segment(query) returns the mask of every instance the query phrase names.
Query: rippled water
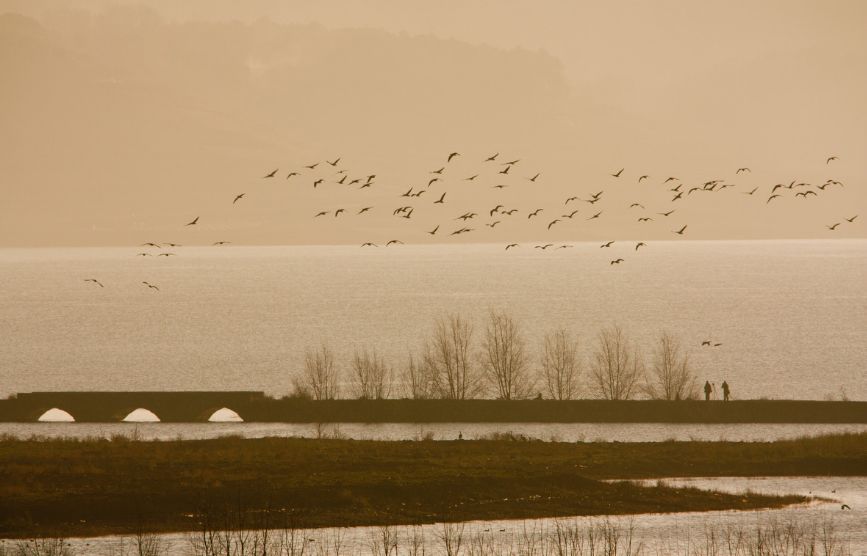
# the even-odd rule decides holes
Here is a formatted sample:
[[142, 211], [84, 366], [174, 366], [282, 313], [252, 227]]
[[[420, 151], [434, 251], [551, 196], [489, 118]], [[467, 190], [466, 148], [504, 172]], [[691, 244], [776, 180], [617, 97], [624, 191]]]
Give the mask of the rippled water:
[[300, 424], [286, 423], [136, 423], [107, 423], [103, 424], [77, 423], [0, 423], [0, 433], [20, 437], [68, 438], [109, 437], [117, 435], [146, 440], [205, 439], [231, 435], [249, 438], [274, 437], [301, 437], [305, 438], [332, 437], [373, 440], [415, 440], [429, 437], [435, 440], [453, 440], [461, 436], [467, 439], [483, 438], [498, 433], [508, 433], [546, 441], [579, 442], [647, 442], [703, 440], [708, 441], [767, 441], [835, 433], [856, 432], [867, 432], [867, 424], [683, 424], [649, 423], [429, 423], [422, 424], [396, 423], [363, 424], [359, 423]]
[[[730, 382], [734, 398], [867, 398], [867, 240], [831, 241], [705, 241], [653, 242], [636, 256], [632, 244], [617, 242], [609, 249], [581, 242], [573, 248], [544, 253], [527, 245], [505, 252], [501, 245], [426, 246], [368, 249], [354, 247], [278, 247], [176, 248], [176, 257], [135, 257], [140, 248], [0, 249], [0, 395], [33, 390], [260, 389], [279, 396], [286, 393], [303, 361], [304, 349], [326, 340], [333, 346], [345, 371], [352, 351], [359, 346], [376, 346], [396, 368], [427, 336], [437, 315], [457, 310], [476, 321], [476, 340], [489, 307], [508, 309], [519, 322], [534, 356], [545, 331], [567, 325], [589, 345], [601, 327], [619, 322], [643, 347], [649, 357], [655, 336], [664, 328], [678, 334], [688, 348], [700, 381]], [[701, 348], [706, 338], [723, 344], [717, 348]], [[629, 260], [615, 267], [607, 262], [618, 255]], [[104, 289], [83, 280], [91, 276], [105, 284]], [[146, 287], [142, 280], [160, 286], [159, 293]]]
[[[837, 541], [845, 542], [850, 554], [867, 555], [867, 477], [724, 478], [666, 479], [667, 483], [733, 492], [751, 491], [779, 494], [800, 494], [827, 499], [777, 510], [752, 511], [696, 512], [672, 514], [652, 514], [608, 518], [608, 522], [620, 528], [622, 534], [632, 526], [634, 530], [633, 543], [642, 547], [642, 554], [704, 554], [708, 532], [742, 531], [753, 534], [757, 528], [797, 524], [803, 529], [815, 526], [832, 525]], [[489, 539], [492, 546], [501, 554], [526, 544], [527, 540], [551, 533], [554, 527], [554, 519], [466, 522], [463, 533], [467, 543], [475, 537]], [[333, 549], [327, 548], [339, 534], [341, 541], [341, 554], [373, 555], [372, 542], [380, 533], [377, 528], [358, 527], [343, 529], [322, 529], [302, 532], [303, 539], [310, 539], [308, 553], [333, 554]], [[121, 540], [117, 537], [70, 539], [73, 548], [97, 556], [117, 554]], [[427, 554], [444, 554], [441, 538], [442, 524], [432, 524], [418, 529], [423, 536]], [[190, 553], [190, 536], [186, 534], [172, 534], [159, 537], [171, 554], [180, 556]], [[412, 530], [408, 528], [395, 528], [398, 538], [399, 547], [406, 547]], [[567, 520], [582, 527], [601, 522], [600, 518], [576, 518]], [[840, 510], [845, 502], [852, 510]]]

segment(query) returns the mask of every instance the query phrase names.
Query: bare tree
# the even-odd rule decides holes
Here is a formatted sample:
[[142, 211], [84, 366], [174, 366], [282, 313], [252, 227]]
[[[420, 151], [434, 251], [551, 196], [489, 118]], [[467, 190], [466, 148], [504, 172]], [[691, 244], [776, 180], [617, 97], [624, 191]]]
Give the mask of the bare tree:
[[497, 312], [492, 310], [489, 314], [489, 320], [486, 328], [480, 356], [485, 376], [495, 389], [498, 397], [505, 400], [526, 398], [534, 388], [535, 381], [529, 372], [524, 339], [520, 336], [516, 322], [505, 312]]
[[614, 325], [601, 331], [598, 337], [598, 344], [591, 367], [591, 375], [599, 394], [603, 398], [613, 400], [623, 400], [630, 399], [644, 371], [642, 359], [637, 348], [633, 348], [619, 326]]
[[314, 399], [319, 400], [335, 399], [338, 395], [338, 374], [334, 362], [334, 356], [329, 347], [323, 343], [319, 349], [315, 351], [308, 349], [305, 356], [305, 367], [302, 382], [295, 387], [310, 394]]
[[418, 362], [414, 354], [410, 353], [402, 374], [402, 380], [405, 396], [414, 399], [428, 399], [436, 397], [436, 393], [435, 382], [428, 371], [430, 369], [422, 362]]
[[581, 364], [578, 352], [578, 342], [577, 338], [570, 341], [568, 332], [564, 327], [545, 335], [541, 360], [547, 388], [551, 398], [562, 400], [573, 399], [578, 394], [578, 380], [581, 369]]
[[479, 391], [479, 381], [476, 371], [472, 366], [471, 353], [472, 325], [459, 315], [453, 314], [437, 320], [433, 339], [427, 343], [422, 364], [424, 373], [431, 378], [437, 397], [447, 399], [469, 399]]
[[375, 349], [370, 353], [366, 348], [361, 352], [355, 351], [352, 361], [355, 383], [355, 393], [357, 398], [368, 399], [382, 399], [389, 396], [391, 384], [391, 371], [382, 356], [378, 355]]
[[681, 352], [680, 344], [676, 338], [667, 332], [663, 332], [660, 337], [655, 354], [652, 369], [645, 388], [649, 396], [654, 399], [674, 400], [693, 399], [698, 397], [698, 387], [695, 376], [690, 367], [688, 355]]

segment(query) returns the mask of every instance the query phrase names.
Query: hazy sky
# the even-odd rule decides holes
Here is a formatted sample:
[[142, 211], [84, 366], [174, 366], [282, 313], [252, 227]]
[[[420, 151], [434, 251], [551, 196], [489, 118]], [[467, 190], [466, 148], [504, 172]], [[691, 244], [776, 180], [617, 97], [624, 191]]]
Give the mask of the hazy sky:
[[[687, 238], [866, 237], [867, 201], [867, 2], [766, 2], [388, 1], [66, 1], [0, 0], [0, 209], [0, 245], [131, 245], [146, 242], [208, 243], [220, 240], [251, 244], [467, 241], [545, 241], [676, 238], [671, 231], [688, 224]], [[715, 179], [735, 187], [672, 199], [675, 182], [685, 191]], [[467, 224], [475, 231], [450, 238], [464, 212], [480, 214]], [[399, 197], [406, 189], [422, 190], [442, 165], [448, 167], [420, 198]], [[767, 204], [773, 185], [807, 182]], [[487, 216], [498, 203], [519, 211], [511, 217]], [[414, 206], [410, 220], [391, 214], [399, 206]], [[497, 162], [521, 159], [506, 175]], [[543, 208], [540, 218], [526, 219], [528, 210]], [[581, 201], [604, 190], [596, 205]], [[844, 183], [816, 190], [830, 178]], [[375, 173], [372, 187], [357, 188]], [[340, 167], [350, 178], [338, 185]], [[260, 178], [279, 167], [276, 179]], [[321, 161], [342, 158], [335, 168]], [[482, 160], [499, 151], [495, 164]], [[817, 196], [794, 197], [807, 189]], [[560, 217], [578, 208], [573, 220]], [[462, 155], [446, 164], [452, 150]], [[198, 215], [197, 226], [183, 226]]]

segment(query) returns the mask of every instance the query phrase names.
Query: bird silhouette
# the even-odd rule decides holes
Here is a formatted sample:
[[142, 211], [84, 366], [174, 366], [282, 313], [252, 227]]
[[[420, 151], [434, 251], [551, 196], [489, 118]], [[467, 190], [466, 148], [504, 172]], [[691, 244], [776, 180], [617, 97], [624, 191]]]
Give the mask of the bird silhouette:
[[486, 227], [487, 226], [491, 228], [494, 228], [496, 225], [500, 223], [500, 221], [495, 221], [492, 223], [486, 223]]
[[161, 248], [161, 246], [155, 243], [149, 242], [147, 243], [141, 244], [141, 246], [147, 246], [152, 247]]
[[778, 194], [773, 194], [767, 199], [766, 204], [770, 203], [773, 199], [780, 197], [780, 195]]
[[737, 169], [736, 174], [741, 174], [739, 173], [746, 172], [751, 173], [751, 172], [750, 168], [746, 167], [742, 167]]
[[338, 209], [334, 212], [334, 216], [335, 218], [345, 211], [345, 209], [341, 208], [339, 209]]
[[842, 504], [841, 506], [841, 510], [851, 510], [852, 508], [847, 504]]
[[576, 213], [580, 212], [576, 209], [575, 211], [574, 209], [571, 213], [562, 215], [563, 218], [567, 218], [572, 219]]
[[683, 192], [679, 192], [672, 198], [672, 202], [677, 201], [677, 200], [682, 198], [683, 194]]
[[218, 241], [213, 243], [214, 246], [220, 246], [229, 244], [232, 242], [226, 241]]
[[142, 252], [140, 253], [138, 253], [137, 256], [151, 256], [150, 253]]
[[654, 220], [650, 217], [640, 217], [636, 220], [639, 222], [647, 222], [652, 221]]
[[243, 194], [236, 195], [232, 203], [233, 205], [239, 200], [245, 196], [245, 193], [241, 193]]
[[591, 220], [596, 219], [600, 217], [603, 211], [600, 211], [589, 218], [587, 219], [588, 221]]
[[160, 291], [159, 287], [150, 283], [146, 281], [142, 281], [142, 284], [147, 286], [149, 289], [153, 289], [157, 291]]
[[638, 251], [640, 247], [645, 246], [647, 245], [643, 242], [638, 242], [635, 247], [635, 251]]
[[567, 198], [563, 206], [568, 205], [569, 202], [578, 200], [578, 197], [574, 196], [572, 197]]
[[704, 340], [706, 341], [702, 341], [701, 345], [710, 347], [711, 345], [711, 341], [709, 340]]
[[625, 168], [621, 168], [620, 170], [615, 173], [611, 174], [612, 178], [613, 177], [619, 178]]
[[758, 187], [755, 187], [755, 188], [748, 192], [743, 192], [743, 194], [748, 195], [752, 195], [757, 191]]
[[379, 246], [371, 242], [366, 242], [361, 245], [361, 247], [368, 247], [370, 246], [377, 247]]
[[642, 180], [649, 178], [649, 176], [647, 175], [643, 175], [638, 178], [638, 183], [641, 183]]
[[389, 240], [386, 245], [387, 246], [389, 246], [395, 244], [403, 244], [403, 242], [399, 240], [393, 239], [394, 240]]
[[610, 261], [610, 265], [620, 264], [620, 263], [624, 262], [624, 259], [620, 258]]
[[196, 225], [199, 219], [198, 215], [197, 217], [185, 225], [187, 226]]
[[438, 224], [433, 230], [426, 232], [431, 235], [435, 235], [437, 232], [440, 226]]
[[84, 279], [85, 282], [92, 282], [102, 288], [103, 287], [104, 287], [102, 283], [98, 280], [94, 278], [87, 278], [89, 279]]
[[434, 183], [441, 180], [438, 178], [433, 178], [431, 179], [430, 179], [427, 186], [429, 187]]
[[498, 205], [489, 211], [489, 216], [493, 217], [492, 216], [499, 211], [499, 209], [503, 208], [503, 205], [499, 204]]
[[315, 163], [314, 164], [305, 166], [305, 168], [313, 170], [314, 169], [318, 166], [319, 162]]
[[314, 218], [327, 215], [330, 212], [328, 211], [322, 211], [318, 213], [314, 216]]
[[831, 231], [833, 231], [841, 224], [839, 223], [834, 223], [833, 225], [827, 226], [825, 227], [827, 228]]
[[517, 164], [519, 161], [520, 163], [520, 159], [516, 159], [511, 161], [509, 161], [501, 164], [503, 165], [507, 165], [509, 166]]
[[533, 248], [545, 250], [548, 248], [553, 246], [552, 242], [547, 244], [543, 245], [537, 245]]
[[608, 248], [616, 241], [612, 240], [602, 244], [601, 246], [600, 244], [600, 248]]
[[858, 217], [858, 215], [855, 215], [850, 218], [846, 218], [845, 220], [850, 223], [853, 223]]
[[638, 207], [642, 209], [646, 208], [643, 205], [639, 203], [632, 203], [629, 208], [633, 208]]
[[360, 214], [370, 211], [373, 207], [362, 207], [357, 214], [361, 215]]
[[446, 167], [442, 167], [429, 173], [434, 174], [441, 175], [445, 168]]
[[300, 175], [297, 173], [299, 172], [290, 172], [286, 177], [287, 180], [294, 176]]
[[535, 182], [537, 178], [541, 175], [541, 173], [537, 173], [532, 177], [527, 179], [531, 182]]
[[272, 178], [275, 176], [279, 169], [276, 169], [263, 176], [263, 180], [265, 178]]
[[463, 179], [466, 181], [471, 181], [475, 180], [478, 176], [478, 174], [475, 174], [473, 175]]
[[837, 160], [839, 158], [836, 156], [831, 156], [826, 159], [826, 165], [833, 161]]
[[498, 152], [494, 154], [485, 159], [485, 162], [495, 161], [499, 154]]
[[517, 247], [520, 245], [516, 243], [512, 243], [507, 245], [506, 244], [505, 250], [509, 250], [510, 248]]
[[494, 186], [493, 187], [493, 188], [502, 189], [508, 187], [508, 185], [503, 184], [499, 184]]
[[508, 166], [506, 166], [503, 170], [499, 171], [499, 174], [503, 174], [504, 175], [508, 174], [509, 171], [511, 167], [510, 165]]
[[330, 161], [326, 160], [327, 163], [333, 167], [334, 167], [338, 164], [341, 159], [340, 156], [333, 161]]
[[683, 235], [685, 230], [687, 227], [687, 225], [685, 225], [679, 230], [673, 232], [679, 235]]
[[664, 184], [669, 182], [672, 181], [678, 180], [678, 178], [674, 177], [668, 177], [664, 182]]
[[170, 252], [165, 252], [167, 253], [161, 253], [157, 256], [161, 257], [164, 257], [175, 256], [175, 254]]
[[444, 204], [444, 199], [446, 195], [446, 193], [445, 191], [437, 201], [434, 201], [434, 204]]
[[453, 152], [448, 155], [447, 162], [451, 162], [451, 160], [455, 157], [460, 156], [460, 153], [456, 152]]
[[529, 219], [532, 217], [536, 216], [541, 212], [544, 210], [541, 208], [539, 208], [528, 214], [527, 218]]
[[547, 229], [550, 230], [551, 227], [557, 223], [561, 222], [560, 221], [559, 219], [556, 219], [552, 221], [547, 225]]
[[316, 180], [315, 180], [313, 184], [313, 187], [316, 188], [319, 184], [323, 183], [324, 179], [320, 178]]

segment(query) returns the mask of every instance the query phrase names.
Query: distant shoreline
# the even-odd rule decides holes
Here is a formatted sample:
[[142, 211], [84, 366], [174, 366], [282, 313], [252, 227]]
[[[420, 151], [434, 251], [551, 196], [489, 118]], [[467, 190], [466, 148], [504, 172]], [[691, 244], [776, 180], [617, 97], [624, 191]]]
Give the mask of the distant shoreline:
[[345, 399], [320, 401], [292, 398], [275, 399], [258, 392], [43, 392], [20, 394], [13, 398], [0, 401], [0, 422], [35, 422], [46, 411], [55, 407], [69, 412], [77, 422], [90, 423], [120, 422], [132, 410], [144, 408], [154, 412], [162, 422], [183, 423], [206, 422], [213, 412], [224, 407], [236, 412], [245, 422], [326, 423], [440, 423], [447, 422], [492, 423], [714, 423], [867, 424], [867, 402], [859, 401], [774, 400], [688, 401], [634, 400], [624, 401], [596, 400], [417, 400], [401, 399], [361, 400]]
[[808, 501], [804, 496], [773, 496], [754, 493], [729, 494], [657, 484], [653, 486], [607, 481], [672, 477], [827, 476], [859, 476], [867, 470], [867, 434], [849, 434], [773, 442], [559, 443], [513, 440], [379, 442], [381, 441], [222, 438], [217, 440], [146, 442], [123, 440], [48, 441], [0, 440], [0, 537], [79, 536], [198, 530], [203, 522], [219, 520], [220, 512], [244, 510], [259, 520], [274, 518], [274, 525], [298, 528], [420, 524], [432, 522], [771, 508]]

